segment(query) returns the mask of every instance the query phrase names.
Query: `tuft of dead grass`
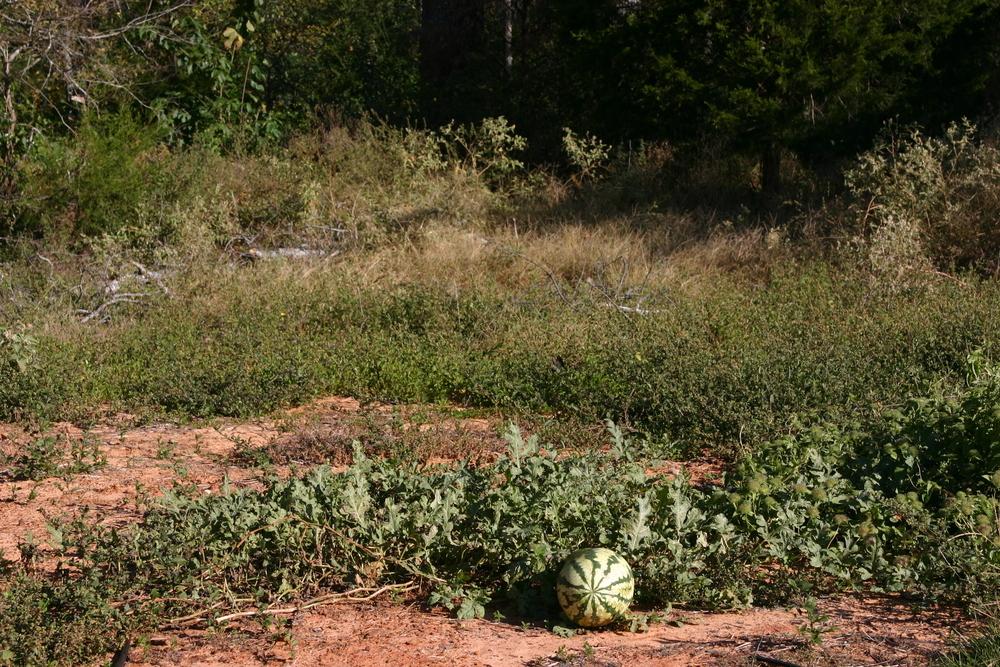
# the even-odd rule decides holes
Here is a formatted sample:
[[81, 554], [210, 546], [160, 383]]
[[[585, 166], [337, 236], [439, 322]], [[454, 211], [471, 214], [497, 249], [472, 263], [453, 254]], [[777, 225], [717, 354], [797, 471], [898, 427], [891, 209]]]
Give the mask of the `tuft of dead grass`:
[[724, 225], [706, 237], [695, 240], [681, 232], [651, 228], [637, 229], [624, 218], [597, 224], [565, 223], [549, 228], [518, 229], [515, 225], [473, 229], [436, 225], [406, 243], [389, 246], [345, 260], [344, 269], [357, 275], [363, 283], [387, 285], [429, 284], [455, 291], [475, 290], [489, 284], [517, 290], [553, 285], [569, 291], [582, 288], [613, 300], [627, 294], [681, 289], [687, 292], [723, 277], [743, 277], [755, 282], [764, 278], [775, 263], [793, 260], [796, 253], [778, 230], [757, 229], [736, 231]]

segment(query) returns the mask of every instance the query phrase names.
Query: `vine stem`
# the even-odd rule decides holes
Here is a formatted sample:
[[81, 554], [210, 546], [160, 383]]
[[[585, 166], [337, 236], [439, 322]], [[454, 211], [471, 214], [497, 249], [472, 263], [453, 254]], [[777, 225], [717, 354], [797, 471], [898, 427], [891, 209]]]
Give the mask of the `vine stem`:
[[[341, 602], [360, 602], [369, 601], [387, 592], [408, 592], [416, 589], [420, 586], [413, 580], [399, 584], [391, 584], [375, 589], [369, 588], [357, 589], [347, 592], [326, 594], [306, 601], [299, 605], [284, 607], [270, 607], [265, 609], [247, 610], [224, 615], [214, 618], [215, 622], [222, 623], [241, 618], [294, 614], [303, 611], [319, 606]], [[170, 620], [160, 628], [167, 628], [202, 619], [222, 603], [220, 603], [194, 613]], [[357, 596], [361, 592], [367, 592], [367, 595]]]

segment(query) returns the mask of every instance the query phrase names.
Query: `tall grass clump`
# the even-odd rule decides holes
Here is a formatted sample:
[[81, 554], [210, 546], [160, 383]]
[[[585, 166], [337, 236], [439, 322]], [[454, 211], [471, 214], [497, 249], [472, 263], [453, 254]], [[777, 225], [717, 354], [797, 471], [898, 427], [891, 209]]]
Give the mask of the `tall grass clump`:
[[1000, 631], [992, 627], [979, 636], [969, 639], [934, 662], [934, 667], [989, 667], [1000, 664]]
[[479, 220], [498, 202], [491, 190], [524, 169], [515, 156], [525, 142], [504, 119], [487, 119], [479, 125], [450, 126], [437, 130], [393, 127], [376, 121], [360, 121], [349, 127], [318, 129], [292, 138], [287, 145], [252, 153], [237, 148], [225, 154], [210, 146], [166, 144], [164, 133], [124, 112], [114, 115], [88, 114], [75, 136], [41, 140], [21, 162], [16, 234], [42, 239], [50, 246], [62, 244], [84, 245], [109, 235], [137, 245], [150, 240], [189, 250], [208, 243], [216, 248], [300, 244], [353, 247], [399, 240], [431, 220], [463, 224]]

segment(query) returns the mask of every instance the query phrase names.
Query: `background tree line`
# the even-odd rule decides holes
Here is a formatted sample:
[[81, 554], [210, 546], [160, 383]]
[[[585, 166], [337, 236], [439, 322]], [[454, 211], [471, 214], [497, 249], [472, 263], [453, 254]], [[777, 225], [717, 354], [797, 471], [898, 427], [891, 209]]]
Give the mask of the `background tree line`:
[[779, 188], [781, 155], [789, 151], [806, 163], [820, 163], [865, 147], [887, 118], [936, 125], [965, 115], [979, 119], [994, 113], [1000, 93], [1000, 0], [369, 0], [361, 3], [348, 0], [4, 0], [0, 14], [3, 192], [11, 194], [16, 159], [41, 134], [72, 132], [86, 112], [128, 109], [157, 125], [171, 142], [198, 140], [225, 148], [237, 140], [278, 140], [295, 130], [332, 119], [343, 121], [371, 112], [391, 122], [433, 125], [505, 115], [528, 137], [532, 160], [552, 159], [565, 126], [617, 143], [664, 139], [680, 147], [707, 139], [760, 160], [763, 190]]

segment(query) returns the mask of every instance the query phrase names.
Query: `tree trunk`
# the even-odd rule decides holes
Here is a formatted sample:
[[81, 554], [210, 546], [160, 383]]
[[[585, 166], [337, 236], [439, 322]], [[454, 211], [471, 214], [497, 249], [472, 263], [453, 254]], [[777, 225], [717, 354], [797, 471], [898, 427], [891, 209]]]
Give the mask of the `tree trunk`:
[[774, 143], [767, 144], [761, 154], [760, 162], [761, 168], [761, 191], [764, 196], [769, 199], [773, 198], [780, 194], [781, 188], [781, 176], [780, 172], [781, 164], [781, 150], [779, 146]]
[[19, 49], [12, 51], [8, 48], [3, 48], [3, 70], [0, 83], [2, 87], [4, 126], [0, 131], [0, 213], [4, 212], [14, 200], [17, 193], [15, 170], [19, 156], [17, 148], [18, 117], [14, 97], [12, 74], [12, 63], [22, 51]]
[[513, 29], [514, 15], [513, 0], [504, 0], [504, 32], [505, 54], [505, 66], [507, 77], [510, 78], [512, 72], [513, 62]]

